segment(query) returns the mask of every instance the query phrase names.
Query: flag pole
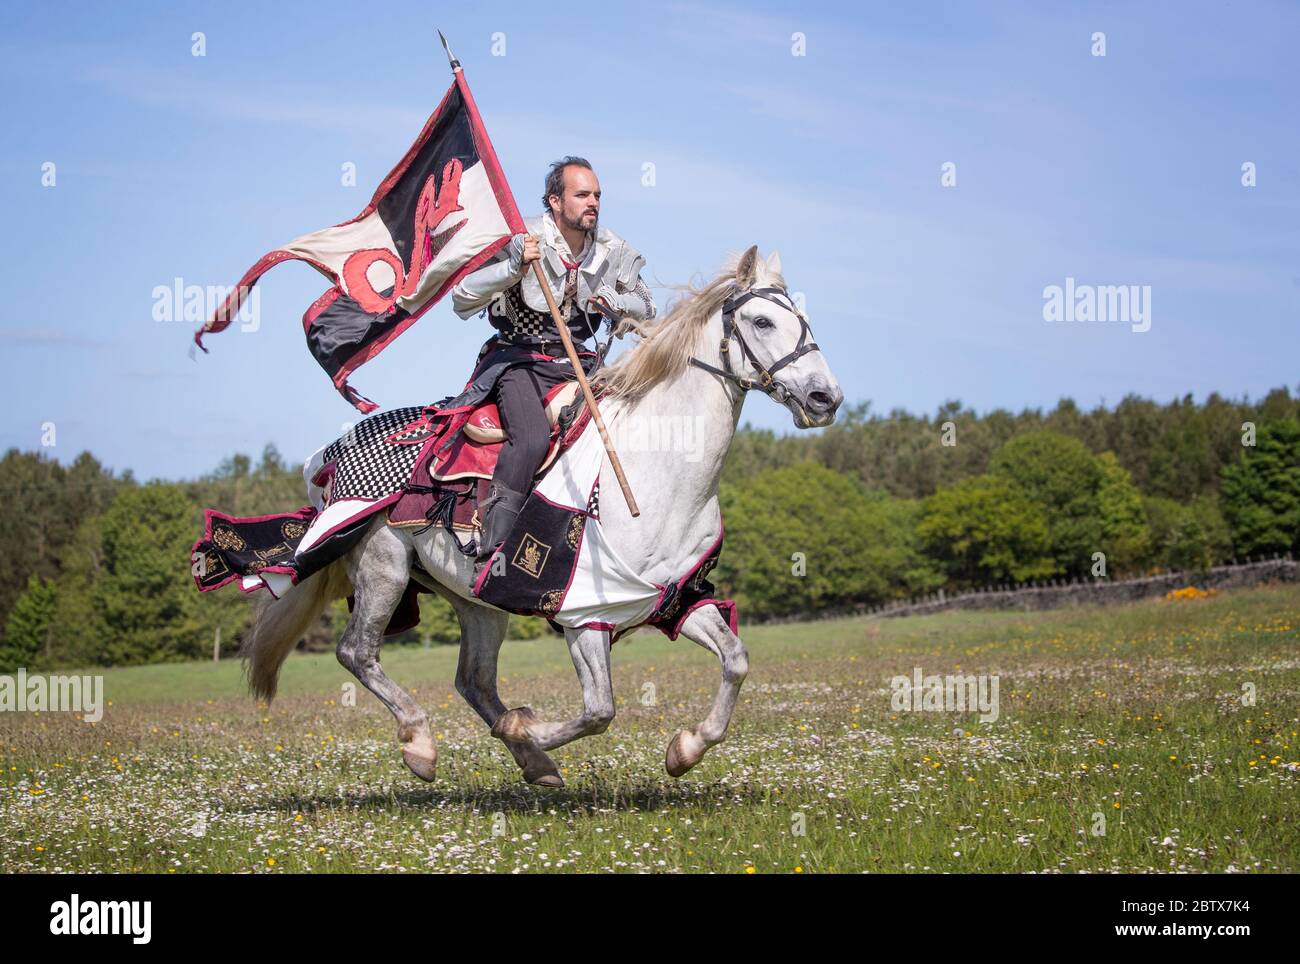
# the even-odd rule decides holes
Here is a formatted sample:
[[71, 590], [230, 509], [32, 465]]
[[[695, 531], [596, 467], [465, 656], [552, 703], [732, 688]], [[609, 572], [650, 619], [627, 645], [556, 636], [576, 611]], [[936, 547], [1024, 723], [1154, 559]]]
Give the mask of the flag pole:
[[[536, 279], [540, 285], [563, 346], [574, 371], [587, 408], [596, 426], [608, 457], [632, 517], [639, 517], [639, 509], [607, 430], [573, 343], [568, 327], [562, 318], [549, 283], [545, 277], [539, 260], [531, 262]], [[439, 29], [438, 34], [454, 74], [463, 73], [461, 65], [451, 52], [445, 37]]]

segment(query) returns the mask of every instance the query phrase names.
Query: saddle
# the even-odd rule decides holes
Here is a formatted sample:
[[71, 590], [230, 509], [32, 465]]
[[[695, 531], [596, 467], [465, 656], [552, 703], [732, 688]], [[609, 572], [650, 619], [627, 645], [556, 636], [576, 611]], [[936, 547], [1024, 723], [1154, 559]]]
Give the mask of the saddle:
[[[484, 402], [459, 419], [439, 419], [436, 409], [428, 409], [421, 417], [393, 434], [391, 440], [399, 444], [424, 443], [402, 496], [388, 509], [387, 524], [397, 527], [424, 527], [439, 523], [450, 530], [477, 531], [479, 527], [478, 505], [485, 499], [506, 436], [496, 404]], [[548, 449], [535, 475], [534, 482], [545, 474], [560, 453], [580, 436], [591, 417], [582, 400], [576, 379], [555, 386], [542, 397], [551, 431]], [[470, 549], [457, 539], [463, 552]]]
[[[480, 405], [472, 410], [463, 428], [467, 436], [474, 441], [484, 445], [502, 442], [507, 438], [496, 404], [488, 402]], [[561, 412], [574, 401], [580, 389], [576, 380], [572, 380], [553, 387], [543, 398], [548, 424], [553, 428], [559, 423]]]

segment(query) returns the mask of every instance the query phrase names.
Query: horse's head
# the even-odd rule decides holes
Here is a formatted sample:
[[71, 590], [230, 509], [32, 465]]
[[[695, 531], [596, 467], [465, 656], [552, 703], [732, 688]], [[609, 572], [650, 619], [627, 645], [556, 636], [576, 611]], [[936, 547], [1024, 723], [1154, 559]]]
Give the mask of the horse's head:
[[806, 317], [794, 303], [782, 277], [779, 255], [775, 252], [763, 259], [754, 245], [742, 255], [736, 267], [734, 292], [722, 303], [722, 372], [746, 389], [757, 387], [791, 410], [797, 428], [805, 428], [831, 424], [844, 395], [814, 339]]

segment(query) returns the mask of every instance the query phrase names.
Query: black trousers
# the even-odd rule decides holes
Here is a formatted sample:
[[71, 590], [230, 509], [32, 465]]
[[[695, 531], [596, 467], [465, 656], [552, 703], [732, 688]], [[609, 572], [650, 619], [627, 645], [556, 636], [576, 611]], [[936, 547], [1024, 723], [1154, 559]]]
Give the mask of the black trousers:
[[542, 401], [543, 396], [556, 385], [575, 378], [572, 365], [550, 361], [534, 360], [510, 367], [497, 380], [494, 391], [496, 402], [507, 438], [503, 444], [492, 480], [524, 494], [531, 490], [531, 482], [546, 454], [549, 444], [550, 429]]

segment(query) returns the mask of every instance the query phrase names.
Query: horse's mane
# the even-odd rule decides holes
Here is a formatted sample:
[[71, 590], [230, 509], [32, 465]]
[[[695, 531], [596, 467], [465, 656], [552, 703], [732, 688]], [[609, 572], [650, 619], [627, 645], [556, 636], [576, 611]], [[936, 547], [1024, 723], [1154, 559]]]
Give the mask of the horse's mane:
[[[607, 396], [633, 401], [641, 398], [657, 384], [677, 377], [684, 371], [697, 347], [700, 335], [708, 321], [740, 286], [737, 274], [741, 255], [729, 260], [717, 277], [703, 285], [693, 283], [671, 286], [683, 295], [673, 302], [659, 322], [641, 322], [637, 328], [641, 339], [612, 364], [597, 371], [592, 378], [592, 386], [602, 386]], [[759, 271], [765, 274], [767, 283], [785, 284], [779, 273], [766, 272], [760, 260]]]

